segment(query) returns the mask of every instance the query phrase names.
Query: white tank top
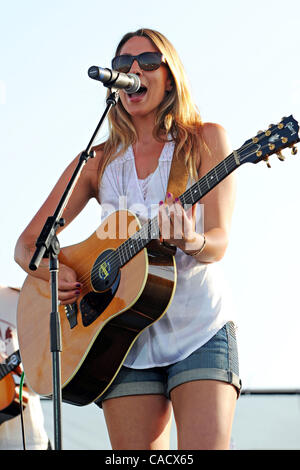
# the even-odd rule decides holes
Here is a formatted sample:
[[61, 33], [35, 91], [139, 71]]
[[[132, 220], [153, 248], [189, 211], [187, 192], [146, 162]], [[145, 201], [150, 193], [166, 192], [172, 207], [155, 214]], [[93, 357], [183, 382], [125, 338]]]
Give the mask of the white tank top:
[[[204, 344], [228, 321], [233, 319], [233, 314], [231, 302], [217, 263], [207, 264], [201, 264], [178, 248], [175, 256], [177, 271], [177, 286], [172, 302], [167, 311], [162, 318], [149, 327], [138, 337], [126, 358], [124, 365], [134, 368], [146, 368], [167, 365], [183, 359]], [[99, 193], [102, 210], [102, 220], [108, 216], [113, 211], [125, 208], [133, 212], [142, 220], [154, 217], [157, 213], [160, 201], [165, 199], [169, 175], [174, 149], [174, 142], [166, 143], [160, 156], [156, 170], [144, 180], [138, 180], [132, 146], [130, 146], [124, 154], [118, 157], [106, 167], [100, 184]], [[198, 203], [196, 230], [202, 233], [201, 207]]]

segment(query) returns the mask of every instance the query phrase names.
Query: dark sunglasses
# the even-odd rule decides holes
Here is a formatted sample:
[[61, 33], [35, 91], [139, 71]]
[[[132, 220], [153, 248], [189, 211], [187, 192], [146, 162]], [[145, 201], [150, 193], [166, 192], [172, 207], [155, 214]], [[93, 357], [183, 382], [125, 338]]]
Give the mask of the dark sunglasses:
[[145, 71], [150, 71], [157, 70], [160, 66], [163, 61], [163, 57], [162, 53], [158, 52], [145, 52], [135, 56], [129, 54], [125, 54], [117, 56], [112, 59], [112, 69], [124, 73], [128, 73], [134, 61], [137, 60], [140, 68]]

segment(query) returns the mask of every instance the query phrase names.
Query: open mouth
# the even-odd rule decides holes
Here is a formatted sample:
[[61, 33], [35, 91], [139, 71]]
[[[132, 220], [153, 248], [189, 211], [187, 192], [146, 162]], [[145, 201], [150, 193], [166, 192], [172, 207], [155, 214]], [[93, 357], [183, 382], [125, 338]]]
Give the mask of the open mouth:
[[147, 92], [147, 87], [143, 86], [141, 86], [137, 92], [132, 94], [128, 94], [129, 98], [132, 99], [144, 97]]

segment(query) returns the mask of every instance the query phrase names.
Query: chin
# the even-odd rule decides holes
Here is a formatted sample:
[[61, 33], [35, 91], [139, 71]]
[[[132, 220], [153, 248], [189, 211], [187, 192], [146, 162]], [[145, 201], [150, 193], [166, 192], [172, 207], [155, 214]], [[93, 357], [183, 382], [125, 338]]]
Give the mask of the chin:
[[135, 104], [128, 104], [126, 103], [125, 107], [123, 103], [123, 106], [124, 108], [129, 115], [133, 117], [141, 117], [146, 116], [150, 113], [154, 111], [153, 110], [152, 108], [150, 109], [142, 104], [141, 103]]

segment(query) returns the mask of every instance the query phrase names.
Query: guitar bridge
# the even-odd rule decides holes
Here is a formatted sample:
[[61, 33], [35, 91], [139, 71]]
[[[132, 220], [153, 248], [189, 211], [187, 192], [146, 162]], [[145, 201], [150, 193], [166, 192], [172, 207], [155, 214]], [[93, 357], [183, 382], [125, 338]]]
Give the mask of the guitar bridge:
[[65, 305], [65, 312], [70, 325], [71, 329], [75, 327], [77, 324], [77, 319], [78, 309], [76, 301], [75, 303]]

